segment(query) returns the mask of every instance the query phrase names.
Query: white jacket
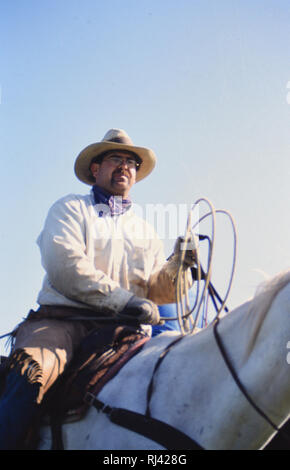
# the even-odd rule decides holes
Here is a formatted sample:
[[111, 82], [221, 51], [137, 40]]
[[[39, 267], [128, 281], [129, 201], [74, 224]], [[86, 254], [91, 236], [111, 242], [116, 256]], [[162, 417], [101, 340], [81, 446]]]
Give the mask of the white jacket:
[[57, 201], [49, 211], [43, 230], [37, 241], [40, 248], [43, 266], [46, 272], [42, 288], [37, 300], [40, 305], [57, 305], [87, 308], [110, 314], [121, 311], [133, 294], [150, 299], [158, 304], [171, 303], [175, 301], [175, 291], [174, 280], [177, 270], [177, 263], [173, 260], [166, 262], [162, 243], [158, 238], [153, 228], [130, 209], [122, 215], [114, 217], [110, 215], [99, 216], [99, 205], [95, 205], [92, 193], [86, 196], [69, 195]]

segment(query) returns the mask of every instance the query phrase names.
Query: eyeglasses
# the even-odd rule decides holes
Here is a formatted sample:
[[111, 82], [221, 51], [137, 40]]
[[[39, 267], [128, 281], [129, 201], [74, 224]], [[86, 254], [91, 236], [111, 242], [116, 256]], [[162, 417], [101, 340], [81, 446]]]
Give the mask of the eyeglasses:
[[113, 155], [111, 156], [105, 157], [104, 161], [109, 161], [114, 165], [117, 167], [124, 163], [126, 164], [129, 169], [134, 169], [138, 170], [140, 166], [140, 163], [138, 162], [133, 158], [128, 158], [115, 155]]

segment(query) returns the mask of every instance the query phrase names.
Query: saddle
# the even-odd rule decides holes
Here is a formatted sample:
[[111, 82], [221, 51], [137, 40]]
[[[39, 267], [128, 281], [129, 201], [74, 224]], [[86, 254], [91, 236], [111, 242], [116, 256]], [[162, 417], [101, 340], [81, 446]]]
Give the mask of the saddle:
[[92, 394], [97, 395], [108, 381], [114, 377], [119, 371], [132, 357], [138, 353], [150, 337], [139, 329], [133, 326], [115, 325], [109, 325], [93, 331], [83, 340], [75, 354], [73, 359], [63, 374], [59, 377], [55, 383], [47, 393], [42, 403], [43, 411], [43, 415], [52, 427], [53, 435], [59, 435], [60, 431], [59, 428], [62, 423], [73, 422], [82, 419], [85, 415], [90, 405], [85, 400], [87, 394]]

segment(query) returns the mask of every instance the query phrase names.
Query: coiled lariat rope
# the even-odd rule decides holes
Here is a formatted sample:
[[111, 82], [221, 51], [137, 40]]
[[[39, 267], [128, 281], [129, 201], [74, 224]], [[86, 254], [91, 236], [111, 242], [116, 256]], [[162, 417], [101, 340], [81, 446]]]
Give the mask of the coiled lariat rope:
[[[236, 263], [237, 234], [234, 220], [230, 213], [225, 210], [216, 210], [211, 202], [205, 198], [200, 198], [194, 204], [189, 212], [188, 216], [183, 245], [180, 254], [179, 265], [176, 283], [176, 303], [177, 317], [166, 317], [162, 320], [169, 321], [178, 320], [182, 335], [196, 333], [199, 324], [206, 326], [217, 319], [223, 310], [227, 311], [226, 304], [232, 286]], [[228, 287], [223, 301], [218, 295], [211, 282], [213, 257], [215, 245], [216, 231], [216, 214], [221, 214], [225, 215], [230, 219], [233, 235], [233, 259]], [[193, 280], [197, 282], [195, 298], [192, 307], [190, 307], [189, 291], [187, 271], [183, 266], [185, 255], [187, 249], [192, 249], [196, 250], [196, 263], [195, 267], [190, 269], [193, 275]], [[201, 265], [199, 249], [200, 245], [199, 241], [208, 240], [208, 256], [206, 270], [204, 271]], [[196, 226], [209, 217], [211, 217], [211, 236], [196, 234]], [[193, 214], [196, 209], [202, 202], [207, 204], [210, 210], [192, 225]], [[216, 312], [215, 317], [208, 323], [208, 306], [209, 296], [214, 304]], [[201, 294], [200, 291], [201, 281], [205, 281]], [[218, 308], [215, 298], [218, 299], [221, 305]]]

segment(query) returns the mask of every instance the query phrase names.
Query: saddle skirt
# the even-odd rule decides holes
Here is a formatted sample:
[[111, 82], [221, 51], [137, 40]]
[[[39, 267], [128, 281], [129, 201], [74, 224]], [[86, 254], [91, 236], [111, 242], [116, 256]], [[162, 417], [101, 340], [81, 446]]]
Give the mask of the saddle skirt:
[[49, 419], [50, 424], [55, 422], [60, 423], [77, 421], [83, 418], [89, 408], [89, 404], [85, 402], [85, 397], [87, 393], [91, 393], [96, 396], [108, 381], [112, 379], [129, 360], [140, 351], [143, 345], [151, 338], [139, 329], [133, 326], [115, 325], [109, 325], [93, 331], [83, 340], [75, 354], [73, 359], [65, 371], [47, 393], [43, 402], [44, 413]]

